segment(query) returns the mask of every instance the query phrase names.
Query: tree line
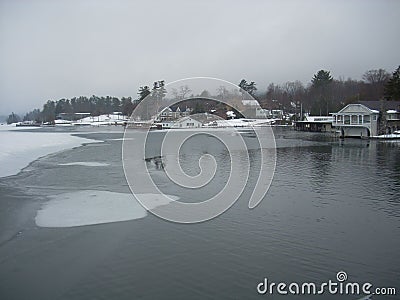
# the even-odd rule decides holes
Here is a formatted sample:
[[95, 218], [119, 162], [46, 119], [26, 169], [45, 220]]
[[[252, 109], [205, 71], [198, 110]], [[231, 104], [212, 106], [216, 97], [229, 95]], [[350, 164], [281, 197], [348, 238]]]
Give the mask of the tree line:
[[152, 93], [156, 94], [162, 97], [165, 96], [164, 80], [154, 82], [152, 90], [147, 86], [141, 86], [138, 91], [138, 96], [135, 100], [130, 97], [123, 97], [121, 98], [109, 96], [100, 96], [93, 95], [90, 97], [82, 96], [69, 99], [49, 100], [44, 104], [42, 109], [35, 109], [25, 114], [23, 118], [21, 118], [15, 113], [10, 114], [7, 120], [7, 124], [23, 121], [34, 121], [38, 123], [43, 123], [47, 122], [52, 123], [60, 113], [70, 114], [81, 113], [90, 113], [91, 116], [96, 116], [104, 114], [110, 114], [114, 112], [120, 112], [124, 115], [129, 116], [139, 102]]
[[[25, 114], [21, 121], [35, 121], [39, 123], [44, 122], [53, 122], [58, 114], [63, 113], [69, 114], [78, 113], [89, 113], [93, 116], [104, 114], [110, 114], [114, 112], [121, 112], [128, 114], [133, 110], [133, 105], [131, 97], [123, 97], [120, 99], [116, 97], [107, 96], [105, 97], [101, 97], [94, 95], [90, 97], [81, 96], [68, 99], [60, 99], [56, 101], [48, 100], [43, 106], [42, 110], [38, 109], [35, 109]], [[7, 121], [14, 121], [19, 118], [21, 120], [18, 116], [12, 113]]]
[[307, 112], [313, 115], [327, 115], [331, 112], [337, 111], [347, 104], [361, 101], [384, 100], [400, 100], [400, 66], [391, 74], [383, 69], [370, 70], [364, 73], [361, 80], [347, 79], [342, 78], [334, 79], [329, 71], [325, 70], [318, 71], [312, 78], [310, 83], [305, 87], [300, 81], [287, 82], [283, 84], [269, 84], [265, 92], [257, 93], [254, 81], [249, 84], [243, 79], [239, 85], [259, 101], [260, 105], [264, 108], [273, 109], [281, 109], [292, 112], [299, 111], [301, 105], [303, 112]]
[[[370, 70], [364, 73], [361, 80], [345, 79], [341, 78], [335, 79], [328, 70], [321, 70], [314, 74], [309, 84], [305, 87], [301, 81], [287, 82], [283, 84], [270, 83], [264, 92], [258, 92], [255, 81], [248, 82], [242, 78], [238, 86], [259, 101], [261, 107], [268, 109], [281, 109], [288, 112], [299, 113], [299, 109], [314, 115], [325, 115], [338, 110], [347, 104], [359, 101], [378, 100], [382, 99], [393, 100], [400, 100], [400, 66], [391, 74], [383, 69]], [[158, 80], [153, 83], [152, 88], [146, 85], [139, 87], [137, 98], [133, 100], [131, 96], [119, 98], [110, 96], [94, 96], [88, 97], [82, 96], [69, 99], [49, 100], [44, 104], [42, 109], [35, 109], [25, 114], [22, 120], [15, 112], [9, 115], [6, 123], [13, 123], [21, 121], [53, 122], [58, 114], [63, 113], [71, 114], [78, 113], [89, 113], [94, 116], [116, 112], [120, 112], [125, 115], [130, 115], [138, 103], [151, 94], [150, 100], [156, 105], [166, 96], [165, 80]], [[172, 93], [175, 99], [186, 99], [191, 93], [189, 86], [182, 86], [178, 89], [172, 89]], [[216, 91], [218, 99], [229, 96], [229, 92], [222, 87]], [[209, 97], [211, 93], [204, 90], [198, 97]], [[196, 112], [205, 110], [196, 102], [197, 107], [192, 107]]]

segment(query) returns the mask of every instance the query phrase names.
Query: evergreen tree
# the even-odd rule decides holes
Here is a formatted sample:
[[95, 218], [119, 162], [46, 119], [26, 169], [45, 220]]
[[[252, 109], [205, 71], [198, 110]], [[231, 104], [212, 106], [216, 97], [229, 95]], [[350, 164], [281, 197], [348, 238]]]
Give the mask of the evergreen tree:
[[56, 105], [54, 101], [48, 100], [46, 104], [44, 104], [42, 112], [42, 118], [44, 122], [46, 122], [53, 123], [55, 119], [55, 109]]
[[250, 94], [250, 95], [254, 97], [255, 92], [257, 91], [256, 84], [254, 81], [252, 81], [249, 83], [244, 79], [243, 78], [239, 84], [239, 87], [243, 90]]
[[333, 80], [332, 76], [331, 76], [329, 71], [324, 70], [320, 70], [315, 74], [314, 75], [311, 81], [313, 87], [325, 87], [330, 84]]
[[21, 119], [18, 115], [13, 112], [8, 116], [7, 120], [7, 124], [9, 124], [16, 123], [21, 121]]
[[141, 101], [145, 98], [151, 93], [149, 87], [147, 86], [141, 86], [139, 89], [138, 96], [139, 94], [139, 101]]
[[120, 112], [121, 110], [121, 103], [119, 99], [120, 98], [114, 97], [112, 99], [112, 110], [115, 112]]
[[391, 78], [389, 80], [385, 86], [385, 98], [388, 100], [400, 100], [400, 65], [393, 73]]
[[134, 108], [131, 97], [122, 97], [121, 100], [121, 104], [122, 114], [125, 115], [130, 116], [132, 113]]
[[26, 113], [24, 117], [23, 116], [23, 121], [34, 121], [38, 123], [41, 121], [41, 117], [40, 114], [41, 114], [39, 109], [34, 109], [33, 111]]
[[153, 95], [157, 101], [161, 101], [165, 96], [167, 92], [165, 88], [165, 82], [164, 80], [160, 80], [153, 83], [153, 89], [152, 91]]
[[310, 91], [312, 97], [314, 97], [314, 101], [313, 105], [311, 109], [312, 114], [320, 115], [324, 114], [328, 115], [331, 107], [332, 109], [332, 97], [330, 89], [333, 79], [329, 71], [324, 70], [320, 70], [314, 75], [311, 81], [312, 85]]

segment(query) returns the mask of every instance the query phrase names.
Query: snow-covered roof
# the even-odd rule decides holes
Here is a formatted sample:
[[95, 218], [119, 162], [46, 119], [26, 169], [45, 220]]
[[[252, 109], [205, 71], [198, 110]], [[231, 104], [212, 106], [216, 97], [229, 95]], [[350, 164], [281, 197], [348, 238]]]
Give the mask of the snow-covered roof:
[[255, 106], [259, 106], [259, 102], [256, 100], [252, 99], [246, 100], [247, 99], [243, 100], [242, 99], [242, 104], [244, 105]]
[[387, 110], [387, 112], [388, 114], [399, 113], [398, 111], [394, 110]]
[[306, 122], [311, 122], [322, 123], [331, 122], [333, 121], [333, 117], [331, 116], [306, 116]]
[[187, 121], [192, 122], [197, 122], [201, 124], [202, 123], [199, 119], [198, 121], [198, 117], [189, 116], [176, 120], [175, 124], [176, 123], [178, 123], [189, 122]]
[[272, 124], [277, 120], [273, 119], [246, 119], [241, 119], [221, 120], [215, 120], [210, 122], [205, 126], [216, 127], [253, 127], [253, 126], [257, 127], [262, 126], [266, 126]]
[[54, 123], [57, 124], [71, 124], [72, 122], [72, 121], [60, 119], [58, 119], [54, 120]]
[[162, 109], [161, 109], [160, 113], [172, 112], [172, 109], [170, 107], [166, 107]]
[[347, 105], [338, 112], [337, 113], [333, 113], [333, 115], [339, 115], [358, 114], [370, 114], [374, 113], [377, 114], [380, 112], [377, 110], [372, 109], [362, 104], [359, 103], [355, 104], [349, 104]]

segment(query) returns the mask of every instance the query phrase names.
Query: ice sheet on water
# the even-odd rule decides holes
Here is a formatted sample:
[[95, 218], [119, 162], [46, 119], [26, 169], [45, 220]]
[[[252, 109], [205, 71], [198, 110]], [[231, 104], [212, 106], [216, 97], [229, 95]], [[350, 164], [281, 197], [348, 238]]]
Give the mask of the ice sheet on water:
[[50, 132], [24, 132], [14, 129], [19, 127], [6, 126], [2, 125], [0, 131], [0, 177], [3, 177], [17, 174], [22, 169], [30, 163], [40, 157], [59, 151], [73, 148], [81, 145], [84, 143], [95, 143], [100, 141], [92, 140], [71, 135], [70, 133]]
[[120, 141], [129, 140], [133, 140], [133, 138], [114, 138], [112, 139], [106, 139], [109, 141]]
[[57, 165], [64, 166], [79, 166], [96, 167], [109, 166], [109, 164], [108, 163], [94, 162], [72, 162], [68, 163], [61, 163]]
[[[48, 202], [38, 211], [35, 219], [36, 223], [39, 227], [71, 227], [100, 224], [124, 221], [132, 220], [142, 218], [146, 216], [147, 212], [131, 194], [106, 191], [92, 190], [81, 190], [83, 191], [71, 192], [52, 196]], [[145, 194], [140, 196], [149, 197], [157, 200], [156, 206], [159, 206], [168, 204], [166, 198], [156, 194]], [[178, 200], [179, 198], [175, 196], [167, 195], [173, 200]]]
[[25, 130], [30, 129], [28, 130], [37, 129], [41, 127], [33, 126], [21, 127], [17, 127], [15, 123], [13, 124], [8, 124], [0, 125], [0, 131], [12, 131]]

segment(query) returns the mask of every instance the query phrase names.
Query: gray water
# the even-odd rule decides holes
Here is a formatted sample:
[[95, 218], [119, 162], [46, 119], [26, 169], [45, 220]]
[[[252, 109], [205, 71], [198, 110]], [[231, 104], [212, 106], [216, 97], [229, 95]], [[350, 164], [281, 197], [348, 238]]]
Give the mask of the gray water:
[[[322, 134], [301, 133], [279, 128], [275, 130], [277, 144], [277, 164], [273, 182], [265, 198], [257, 208], [249, 210], [246, 201], [251, 193], [253, 175], [241, 198], [227, 211], [213, 220], [197, 224], [185, 225], [164, 221], [150, 214], [144, 218], [125, 222], [70, 228], [38, 228], [33, 221], [37, 210], [53, 195], [78, 190], [104, 190], [118, 192], [130, 192], [123, 174], [121, 158], [121, 141], [111, 140], [122, 137], [122, 132], [114, 129], [97, 133], [80, 133], [85, 137], [102, 140], [101, 144], [91, 144], [47, 156], [34, 162], [18, 175], [0, 179], [0, 299], [251, 299], [255, 298], [284, 299], [357, 299], [361, 297], [347, 295], [299, 296], [258, 295], [256, 287], [265, 277], [274, 282], [325, 282], [336, 277], [336, 273], [344, 270], [351, 282], [371, 282], [375, 286], [400, 288], [400, 143], [351, 139], [345, 140], [334, 139]], [[181, 161], [185, 170], [196, 173], [195, 163], [201, 152], [213, 152], [222, 166], [208, 192], [211, 196], [226, 179], [224, 170], [229, 164], [228, 156], [215, 145], [201, 142], [189, 144], [182, 149]], [[198, 194], [185, 192], [168, 184], [161, 168], [149, 165], [151, 174], [166, 193], [178, 195], [185, 200], [201, 198]], [[58, 164], [75, 161], [91, 161], [108, 163], [105, 167], [62, 166]], [[259, 153], [252, 149], [248, 154], [256, 167]], [[398, 299], [398, 296], [376, 296], [372, 299]]]

